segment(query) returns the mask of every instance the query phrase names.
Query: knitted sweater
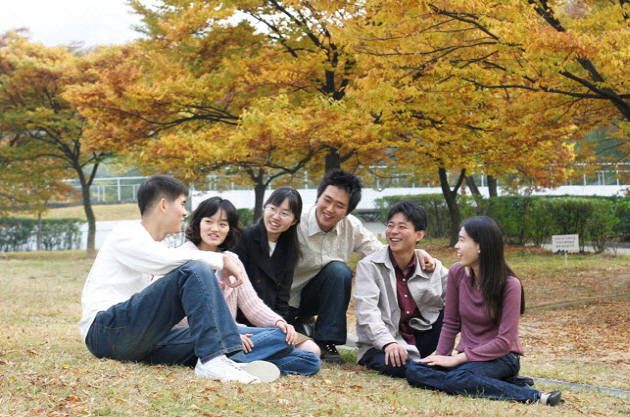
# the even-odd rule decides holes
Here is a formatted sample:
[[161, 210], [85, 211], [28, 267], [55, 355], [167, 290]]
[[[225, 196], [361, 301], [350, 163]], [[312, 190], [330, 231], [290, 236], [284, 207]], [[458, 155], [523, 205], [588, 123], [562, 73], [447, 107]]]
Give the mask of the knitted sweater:
[[[240, 308], [243, 313], [253, 326], [266, 328], [275, 327], [277, 321], [284, 319], [273, 311], [259, 298], [250, 281], [241, 262], [236, 254], [229, 252], [224, 252], [239, 264], [243, 272], [243, 283], [239, 286], [233, 288], [225, 285], [223, 289], [223, 294], [227, 305], [233, 318], [236, 319], [237, 308]], [[199, 250], [192, 242], [188, 241], [181, 246], [182, 248]], [[220, 271], [216, 271], [217, 278], [221, 278]]]
[[457, 263], [450, 267], [448, 276], [444, 322], [436, 352], [437, 355], [452, 355], [455, 338], [459, 330], [461, 319], [461, 335], [459, 345], [455, 348], [459, 352], [465, 352], [469, 361], [490, 361], [503, 356], [510, 352], [514, 352], [523, 355], [523, 351], [518, 334], [518, 325], [520, 313], [521, 293], [521, 285], [519, 280], [512, 276], [508, 277], [503, 299], [502, 314], [498, 326], [494, 324], [488, 315], [482, 311], [482, 297], [480, 291], [473, 285], [463, 265]]

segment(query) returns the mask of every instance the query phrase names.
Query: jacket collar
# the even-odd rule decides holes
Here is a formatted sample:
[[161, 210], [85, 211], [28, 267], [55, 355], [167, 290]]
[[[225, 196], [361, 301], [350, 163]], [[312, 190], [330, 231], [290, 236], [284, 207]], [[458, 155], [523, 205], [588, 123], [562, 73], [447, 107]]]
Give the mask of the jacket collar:
[[[389, 245], [386, 245], [373, 254], [373, 262], [383, 264], [390, 270], [393, 272], [394, 268], [389, 255]], [[416, 267], [413, 275], [411, 279], [416, 277], [420, 277], [426, 279], [430, 278], [427, 272], [422, 269], [420, 265], [421, 264], [416, 258]]]

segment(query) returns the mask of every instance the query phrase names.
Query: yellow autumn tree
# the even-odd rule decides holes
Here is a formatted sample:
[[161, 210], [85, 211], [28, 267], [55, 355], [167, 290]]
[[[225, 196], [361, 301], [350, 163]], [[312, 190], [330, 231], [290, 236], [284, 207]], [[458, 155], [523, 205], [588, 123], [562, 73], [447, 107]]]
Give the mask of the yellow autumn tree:
[[[80, 57], [64, 47], [47, 47], [42, 44], [30, 42], [28, 38], [16, 32], [9, 32], [0, 37], [0, 142], [2, 156], [10, 168], [3, 174], [23, 178], [24, 192], [38, 190], [42, 193], [40, 197], [46, 197], [59, 188], [54, 182], [64, 178], [50, 178], [54, 174], [70, 174], [77, 177], [81, 185], [82, 201], [88, 224], [87, 250], [89, 255], [95, 254], [95, 216], [91, 205], [90, 186], [96, 175], [100, 163], [112, 155], [110, 149], [89, 152], [84, 134], [87, 122], [63, 96], [70, 85], [86, 82], [85, 74], [79, 71]], [[44, 167], [52, 168], [49, 172], [41, 172]]]
[[[499, 178], [533, 178], [538, 186], [550, 186], [565, 177], [567, 164], [574, 157], [570, 141], [578, 138], [598, 120], [589, 113], [594, 104], [586, 99], [577, 103], [566, 95], [551, 92], [546, 88], [515, 88], [514, 82], [517, 70], [507, 66], [512, 62], [506, 51], [519, 46], [502, 44], [501, 38], [486, 27], [487, 22], [520, 21], [526, 16], [535, 18], [536, 25], [542, 20], [517, 7], [524, 2], [495, 2], [431, 1], [409, 2], [363, 2], [364, 13], [336, 28], [337, 32], [354, 51], [364, 74], [348, 94], [360, 96], [366, 107], [385, 126], [398, 161], [405, 161], [405, 165], [425, 169], [437, 169], [444, 195], [449, 205], [452, 225], [451, 244], [455, 241], [460, 219], [456, 195], [467, 173], [483, 171]], [[446, 171], [461, 172], [454, 187], [447, 181]], [[525, 37], [527, 32], [524, 26], [515, 30]], [[540, 49], [537, 57], [542, 58], [547, 53]], [[509, 69], [496, 69], [497, 64]]]
[[[102, 148], [131, 152], [145, 165], [179, 174], [193, 181], [214, 170], [229, 167], [255, 188], [258, 214], [265, 189], [270, 182], [284, 175], [292, 175], [308, 166], [338, 167], [343, 161], [354, 166], [384, 157], [383, 148], [376, 149], [378, 127], [369, 115], [357, 112], [354, 105], [344, 99], [354, 63], [333, 41], [327, 30], [326, 14], [313, 9], [308, 3], [238, 2], [227, 4], [210, 1], [190, 3], [163, 0], [157, 9], [147, 9], [137, 2], [132, 2], [137, 11], [143, 15], [146, 40], [122, 47], [100, 49], [87, 58], [92, 62], [83, 70], [93, 75], [98, 81], [74, 88], [68, 96], [93, 123], [90, 133]], [[238, 16], [249, 16], [250, 21], [232, 20]]]

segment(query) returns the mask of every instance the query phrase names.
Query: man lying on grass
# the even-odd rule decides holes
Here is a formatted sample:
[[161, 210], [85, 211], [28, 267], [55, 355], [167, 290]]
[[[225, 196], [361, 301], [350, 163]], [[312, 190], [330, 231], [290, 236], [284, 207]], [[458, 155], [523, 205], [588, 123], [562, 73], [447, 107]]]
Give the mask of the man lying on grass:
[[[79, 327], [88, 349], [95, 357], [155, 364], [195, 365], [195, 375], [225, 382], [260, 383], [260, 377], [269, 380], [280, 375], [276, 366], [266, 362], [239, 364], [232, 360], [246, 362], [242, 353], [243, 345], [235, 322], [232, 318], [213, 270], [221, 271], [227, 286], [235, 287], [241, 284], [243, 272], [230, 257], [221, 253], [165, 247], [161, 242], [168, 234], [180, 232], [186, 213], [185, 206], [188, 190], [181, 182], [168, 176], [157, 175], [149, 178], [139, 187], [137, 199], [141, 214], [141, 223], [120, 223], [108, 236], [97, 256], [85, 283], [82, 295], [83, 312]], [[186, 316], [190, 327], [172, 327]], [[164, 276], [151, 282], [152, 276]]]

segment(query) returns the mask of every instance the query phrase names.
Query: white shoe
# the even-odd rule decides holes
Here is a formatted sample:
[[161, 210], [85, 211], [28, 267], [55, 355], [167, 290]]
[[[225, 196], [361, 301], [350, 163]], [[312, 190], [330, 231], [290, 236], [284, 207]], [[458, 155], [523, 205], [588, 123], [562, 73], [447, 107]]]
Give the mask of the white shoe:
[[272, 363], [265, 361], [258, 360], [248, 363], [237, 363], [237, 367], [238, 366], [249, 374], [253, 375], [258, 378], [261, 382], [266, 383], [274, 381], [280, 377], [280, 371], [278, 367]]
[[224, 382], [234, 381], [245, 384], [257, 384], [261, 382], [259, 378], [245, 371], [235, 362], [222, 355], [203, 364], [199, 358], [194, 371], [196, 376], [214, 379]]

